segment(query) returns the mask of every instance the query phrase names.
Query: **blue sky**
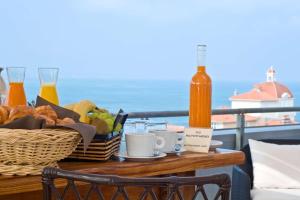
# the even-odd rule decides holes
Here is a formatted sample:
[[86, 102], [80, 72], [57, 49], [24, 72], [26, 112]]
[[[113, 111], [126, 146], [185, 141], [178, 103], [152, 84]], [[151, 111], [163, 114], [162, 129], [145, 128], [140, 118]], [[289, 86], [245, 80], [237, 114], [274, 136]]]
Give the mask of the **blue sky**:
[[36, 77], [36, 66], [57, 66], [61, 68], [60, 79], [64, 78], [77, 77], [107, 79], [180, 79], [189, 80], [196, 70], [196, 45], [201, 42], [208, 45], [207, 63], [209, 72], [214, 80], [249, 81], [259, 81], [265, 79], [265, 70], [273, 64], [278, 73], [278, 79], [284, 82], [300, 80], [300, 1], [294, 0], [212, 0], [208, 1], [198, 0], [151, 0], [146, 1], [138, 0], [54, 0], [36, 1], [30, 0], [22, 1], [10, 0], [1, 2], [0, 23], [0, 64], [7, 66], [13, 65], [26, 66], [28, 77]]

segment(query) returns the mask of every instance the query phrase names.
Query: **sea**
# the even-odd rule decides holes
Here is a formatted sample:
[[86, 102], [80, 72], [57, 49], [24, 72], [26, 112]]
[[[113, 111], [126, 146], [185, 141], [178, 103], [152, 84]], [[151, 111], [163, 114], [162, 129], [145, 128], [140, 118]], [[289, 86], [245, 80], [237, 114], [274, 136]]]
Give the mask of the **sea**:
[[[63, 105], [86, 99], [93, 101], [100, 107], [108, 109], [110, 112], [114, 113], [121, 109], [127, 112], [167, 111], [184, 110], [188, 110], [189, 104], [189, 81], [179, 80], [112, 80], [90, 79], [59, 79], [57, 86], [60, 100], [60, 104]], [[223, 106], [230, 106], [229, 97], [233, 95], [234, 91], [238, 91], [240, 93], [245, 92], [251, 89], [255, 83], [250, 82], [215, 81], [213, 84], [213, 96], [212, 100], [213, 108], [219, 108]], [[27, 80], [25, 83], [25, 89], [28, 101], [36, 99], [39, 89], [39, 82], [36, 80]], [[176, 117], [174, 118], [163, 118], [151, 119], [155, 122], [164, 122], [181, 125], [187, 125], [188, 121], [187, 117]], [[289, 83], [283, 83], [293, 92], [295, 99], [295, 106], [300, 106], [300, 83], [291, 82]]]

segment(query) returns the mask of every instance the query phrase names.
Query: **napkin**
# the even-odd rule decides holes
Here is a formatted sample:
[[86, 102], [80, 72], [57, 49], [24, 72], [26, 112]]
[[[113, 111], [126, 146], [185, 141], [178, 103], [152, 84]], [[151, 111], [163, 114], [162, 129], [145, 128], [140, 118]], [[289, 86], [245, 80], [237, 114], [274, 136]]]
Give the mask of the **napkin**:
[[72, 118], [75, 122], [79, 122], [80, 115], [77, 113], [73, 111], [56, 105], [39, 96], [37, 96], [35, 104], [35, 107], [43, 106], [45, 105], [49, 105], [54, 109], [57, 114], [59, 119], [62, 119], [67, 117]]

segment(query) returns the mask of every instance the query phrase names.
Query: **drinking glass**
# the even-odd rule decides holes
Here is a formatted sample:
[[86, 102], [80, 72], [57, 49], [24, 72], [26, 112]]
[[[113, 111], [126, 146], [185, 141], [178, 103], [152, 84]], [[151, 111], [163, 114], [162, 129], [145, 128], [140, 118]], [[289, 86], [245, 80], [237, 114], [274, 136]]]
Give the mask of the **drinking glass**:
[[138, 133], [145, 133], [147, 129], [147, 121], [143, 120], [139, 120], [135, 121], [135, 132]]
[[7, 93], [7, 89], [6, 84], [1, 74], [1, 73], [3, 70], [2, 66], [1, 68], [0, 66], [0, 103], [1, 105], [6, 103], [5, 102], [5, 101]]
[[7, 96], [6, 103], [9, 106], [14, 107], [20, 105], [25, 105], [27, 104], [25, 92], [24, 87], [25, 72], [25, 68], [23, 67], [8, 67], [6, 68], [8, 77], [9, 85], [9, 91]]
[[39, 68], [38, 70], [40, 82], [40, 91], [39, 95], [43, 98], [52, 103], [56, 105], [59, 105], [59, 101], [57, 91], [56, 86], [58, 75], [59, 69], [57, 68]]
[[155, 121], [153, 122], [154, 121], [150, 122], [147, 124], [147, 132], [150, 132], [154, 130], [162, 130], [160, 131], [164, 130], [168, 130], [167, 129], [168, 122], [167, 121], [163, 121], [159, 122], [160, 121]]

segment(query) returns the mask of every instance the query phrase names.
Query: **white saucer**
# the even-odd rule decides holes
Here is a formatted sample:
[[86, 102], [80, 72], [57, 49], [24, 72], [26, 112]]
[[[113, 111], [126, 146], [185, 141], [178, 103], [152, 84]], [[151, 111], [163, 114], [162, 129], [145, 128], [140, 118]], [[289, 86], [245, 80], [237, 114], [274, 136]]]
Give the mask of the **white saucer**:
[[217, 147], [218, 148], [221, 147], [223, 144], [223, 142], [218, 140], [211, 140], [210, 147], [209, 146], [209, 151], [215, 151]]
[[167, 154], [180, 154], [186, 151], [186, 149], [181, 149], [180, 151], [176, 151], [164, 152]]
[[160, 159], [167, 156], [167, 154], [165, 153], [161, 153], [158, 155], [153, 156], [149, 157], [131, 157], [127, 155], [127, 152], [121, 152], [123, 153], [117, 152], [113, 155], [119, 158], [122, 158], [129, 161], [151, 161], [155, 160]]

